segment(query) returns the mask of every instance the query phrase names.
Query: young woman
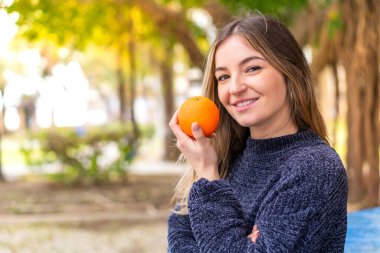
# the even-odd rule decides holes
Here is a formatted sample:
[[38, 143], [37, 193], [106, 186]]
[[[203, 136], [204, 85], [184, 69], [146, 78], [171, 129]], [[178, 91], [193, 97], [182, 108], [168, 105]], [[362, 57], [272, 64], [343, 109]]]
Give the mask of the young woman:
[[310, 70], [300, 47], [286, 27], [276, 19], [258, 14], [250, 14], [244, 18], [234, 20], [221, 29], [210, 51], [204, 77], [204, 95], [212, 99], [220, 109], [221, 119], [217, 133], [211, 138], [206, 138], [198, 124], [193, 122], [192, 129], [195, 139], [188, 137], [179, 127], [176, 112], [169, 124], [177, 139], [177, 145], [192, 168], [178, 182], [175, 196], [176, 206], [168, 221], [168, 236], [169, 252], [343, 252], [346, 233], [347, 207], [347, 179], [345, 170], [337, 153], [329, 146], [324, 122], [318, 109]]

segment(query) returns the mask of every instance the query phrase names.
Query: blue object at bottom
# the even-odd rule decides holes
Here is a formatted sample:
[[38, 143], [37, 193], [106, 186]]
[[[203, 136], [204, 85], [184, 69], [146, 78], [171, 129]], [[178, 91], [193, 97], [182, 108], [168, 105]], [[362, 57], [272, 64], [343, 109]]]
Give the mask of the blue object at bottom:
[[376, 252], [380, 253], [380, 207], [375, 207], [377, 208], [373, 208], [354, 212], [348, 214], [348, 226], [345, 247], [345, 253], [359, 253], [363, 252], [368, 253]]

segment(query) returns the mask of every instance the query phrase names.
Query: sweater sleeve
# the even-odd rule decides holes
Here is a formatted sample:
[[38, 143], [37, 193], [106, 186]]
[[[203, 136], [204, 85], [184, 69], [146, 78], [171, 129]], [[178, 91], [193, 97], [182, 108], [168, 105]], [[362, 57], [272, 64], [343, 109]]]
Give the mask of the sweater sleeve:
[[[226, 180], [209, 181], [202, 179], [194, 183], [190, 193], [189, 206], [189, 212], [192, 229], [201, 252], [317, 252], [324, 251], [333, 252], [326, 245], [338, 245], [333, 249], [343, 253], [341, 248], [344, 244], [346, 225], [347, 180], [344, 168], [339, 164], [330, 164], [324, 161], [318, 163], [322, 166], [316, 167], [313, 161], [303, 158], [295, 168], [284, 169], [261, 200], [260, 206], [255, 220], [260, 232], [257, 242], [254, 244], [246, 237], [252, 228], [247, 228], [239, 204]], [[325, 240], [336, 240], [331, 242]]]
[[199, 246], [200, 252], [246, 252], [254, 249], [254, 244], [246, 237], [250, 232], [245, 223], [243, 213], [241, 207], [229, 185], [228, 181], [224, 180], [209, 181], [203, 178], [194, 183], [190, 192], [189, 203], [189, 213], [191, 224], [195, 238]]
[[168, 253], [198, 253], [199, 249], [196, 242], [192, 232], [189, 217], [188, 215], [180, 215], [172, 212], [168, 220]]
[[262, 202], [261, 207], [257, 215], [256, 223], [260, 231], [260, 235], [256, 247], [268, 251], [279, 250], [283, 252], [343, 252], [347, 222], [347, 179], [345, 170], [342, 164], [338, 161], [319, 157], [303, 157], [303, 161], [299, 161], [298, 165], [294, 163], [292, 168], [284, 169], [277, 183]]

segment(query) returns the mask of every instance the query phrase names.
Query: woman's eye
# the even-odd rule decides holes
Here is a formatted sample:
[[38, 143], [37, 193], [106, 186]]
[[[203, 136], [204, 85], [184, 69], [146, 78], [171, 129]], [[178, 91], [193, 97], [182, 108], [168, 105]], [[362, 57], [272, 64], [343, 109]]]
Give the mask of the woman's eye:
[[256, 71], [261, 69], [263, 67], [257, 66], [251, 66], [253, 67], [249, 67], [247, 70], [247, 72], [251, 72]]
[[217, 77], [217, 79], [219, 82], [222, 81], [226, 80], [228, 77], [228, 75], [224, 75]]

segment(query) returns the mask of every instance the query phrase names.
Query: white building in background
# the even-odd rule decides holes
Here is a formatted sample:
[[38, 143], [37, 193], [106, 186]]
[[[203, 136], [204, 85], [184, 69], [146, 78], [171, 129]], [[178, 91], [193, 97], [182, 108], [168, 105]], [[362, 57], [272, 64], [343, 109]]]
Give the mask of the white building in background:
[[[0, 75], [2, 75], [5, 82], [3, 94], [0, 94], [1, 108], [3, 113], [4, 127], [9, 131], [15, 131], [30, 124], [25, 123], [26, 119], [29, 114], [34, 114], [33, 125], [44, 128], [52, 126], [73, 127], [89, 124], [104, 124], [108, 119], [109, 112], [106, 108], [106, 102], [99, 96], [97, 91], [90, 87], [89, 83], [85, 76], [79, 63], [75, 61], [70, 62], [67, 64], [59, 64], [54, 67], [52, 75], [47, 77], [41, 77], [41, 70], [43, 63], [39, 50], [35, 49], [20, 50], [14, 51], [10, 50], [10, 45], [18, 30], [16, 23], [19, 17], [17, 13], [8, 14], [5, 10], [0, 9], [0, 60], [3, 62], [13, 63], [18, 68], [17, 72], [10, 69], [1, 69]], [[11, 4], [12, 1], [1, 1], [5, 4]]]
[[[53, 68], [52, 75], [44, 78], [40, 77], [39, 78], [33, 77], [34, 74], [21, 75], [9, 70], [4, 72], [4, 77], [6, 81], [3, 98], [4, 102], [4, 123], [7, 130], [12, 131], [18, 130], [21, 126], [22, 119], [22, 103], [23, 97], [28, 96], [35, 97], [35, 101], [32, 106], [35, 117], [35, 123], [37, 127], [45, 128], [50, 126], [67, 127], [76, 127], [86, 125], [96, 125], [105, 123], [108, 119], [108, 115], [105, 103], [95, 89], [91, 88], [88, 81], [85, 76], [79, 63], [75, 61], [72, 61], [67, 64], [58, 64]], [[38, 62], [31, 62], [34, 66], [38, 66]], [[38, 75], [38, 70], [34, 73]]]
[[58, 64], [53, 68], [52, 75], [39, 85], [36, 106], [36, 116], [37, 124], [41, 127], [48, 127], [53, 125], [60, 127], [76, 127], [86, 124], [87, 116], [87, 101], [89, 93], [89, 84], [83, 73], [81, 66], [78, 62], [72, 61], [66, 65], [62, 64]]

